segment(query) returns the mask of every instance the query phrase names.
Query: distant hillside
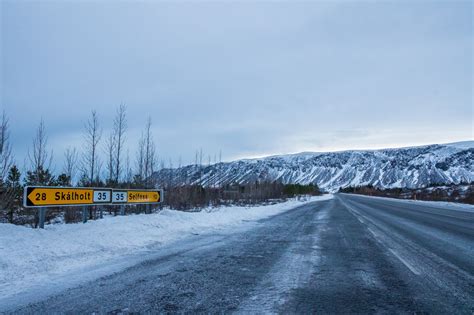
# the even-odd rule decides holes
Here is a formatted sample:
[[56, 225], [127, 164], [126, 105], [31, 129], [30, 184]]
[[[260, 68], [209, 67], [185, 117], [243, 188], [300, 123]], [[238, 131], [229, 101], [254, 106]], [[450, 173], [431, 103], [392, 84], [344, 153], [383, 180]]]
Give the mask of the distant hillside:
[[189, 165], [178, 169], [163, 169], [152, 175], [159, 185], [164, 185], [172, 181], [174, 185], [192, 184], [213, 185], [219, 185], [231, 183], [245, 183], [259, 181], [280, 181], [284, 183], [316, 184], [323, 189], [330, 191], [335, 191], [341, 187], [364, 185], [371, 185], [382, 188], [406, 187], [411, 188], [417, 188], [437, 184], [448, 184], [474, 181], [474, 140], [456, 143], [392, 149], [319, 153], [303, 153], [268, 157], [257, 159], [240, 160], [227, 163], [221, 163], [208, 166]]

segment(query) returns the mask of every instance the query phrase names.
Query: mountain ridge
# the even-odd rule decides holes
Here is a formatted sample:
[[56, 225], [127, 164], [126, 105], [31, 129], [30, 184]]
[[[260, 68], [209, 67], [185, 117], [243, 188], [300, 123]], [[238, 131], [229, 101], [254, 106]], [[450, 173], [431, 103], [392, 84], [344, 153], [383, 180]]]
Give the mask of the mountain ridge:
[[456, 184], [474, 181], [474, 140], [442, 144], [434, 144], [411, 147], [365, 150], [348, 150], [332, 152], [307, 152], [250, 159], [242, 159], [234, 161], [203, 166], [195, 165], [190, 165], [175, 169], [162, 169], [152, 175], [158, 186], [194, 184], [200, 184], [204, 186], [217, 186], [234, 183], [243, 184], [258, 181], [279, 181], [283, 183], [316, 184], [323, 189], [329, 191], [336, 191], [341, 187], [365, 185], [371, 184], [376, 187], [385, 188], [403, 187], [414, 188], [424, 187], [435, 184]]

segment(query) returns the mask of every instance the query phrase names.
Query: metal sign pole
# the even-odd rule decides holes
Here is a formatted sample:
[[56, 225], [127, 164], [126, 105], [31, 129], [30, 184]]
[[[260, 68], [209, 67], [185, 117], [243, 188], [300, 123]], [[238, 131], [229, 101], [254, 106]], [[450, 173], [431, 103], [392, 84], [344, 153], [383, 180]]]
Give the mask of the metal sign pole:
[[126, 206], [122, 205], [120, 207], [120, 215], [123, 216], [125, 215], [125, 207]]
[[83, 223], [86, 223], [87, 221], [87, 207], [83, 206], [85, 207], [82, 207], [82, 219]]
[[100, 211], [99, 209], [100, 213], [100, 219], [103, 219], [103, 207], [100, 207]]
[[39, 228], [44, 229], [45, 220], [46, 212], [46, 208], [40, 208], [39, 211]]

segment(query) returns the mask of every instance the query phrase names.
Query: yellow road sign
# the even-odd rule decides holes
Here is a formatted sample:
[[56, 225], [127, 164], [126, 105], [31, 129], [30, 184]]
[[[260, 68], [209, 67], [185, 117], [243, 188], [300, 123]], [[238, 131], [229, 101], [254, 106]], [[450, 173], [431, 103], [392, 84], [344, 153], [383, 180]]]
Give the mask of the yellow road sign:
[[106, 188], [86, 188], [64, 187], [40, 187], [31, 186], [25, 187], [24, 204], [25, 207], [35, 207], [58, 206], [90, 205], [111, 203], [112, 195], [112, 189]]
[[114, 188], [112, 196], [112, 203], [123, 204], [143, 204], [158, 203], [162, 201], [162, 192], [159, 190], [115, 190]]

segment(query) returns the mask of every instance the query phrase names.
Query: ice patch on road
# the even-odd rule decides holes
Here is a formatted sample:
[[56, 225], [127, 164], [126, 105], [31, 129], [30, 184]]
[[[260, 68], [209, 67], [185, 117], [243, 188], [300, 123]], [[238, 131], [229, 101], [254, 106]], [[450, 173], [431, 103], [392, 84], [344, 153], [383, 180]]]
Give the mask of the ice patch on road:
[[159, 213], [112, 217], [95, 221], [90, 221], [86, 224], [48, 225], [44, 230], [6, 224], [0, 224], [0, 295], [3, 299], [54, 278], [72, 276], [89, 268], [106, 267], [112, 265], [115, 259], [122, 259], [143, 252], [144, 257], [148, 250], [157, 248], [196, 234], [211, 233], [217, 231], [225, 231], [250, 224], [254, 221], [272, 216], [313, 201], [332, 199], [332, 194], [300, 200], [292, 200], [282, 203], [264, 206], [242, 207], [233, 206], [209, 209], [199, 212], [185, 212], [165, 210]]
[[[291, 245], [271, 269], [265, 279], [250, 293], [250, 297], [242, 303], [236, 313], [245, 314], [257, 314], [274, 313], [280, 307], [285, 304], [290, 297], [291, 290], [301, 287], [308, 283], [321, 257], [320, 237], [320, 233], [324, 230], [323, 226], [327, 223], [329, 208], [323, 208], [316, 216], [315, 221], [318, 226], [316, 232], [309, 235], [301, 235], [298, 240]], [[308, 249], [311, 249], [311, 253], [307, 253]]]

